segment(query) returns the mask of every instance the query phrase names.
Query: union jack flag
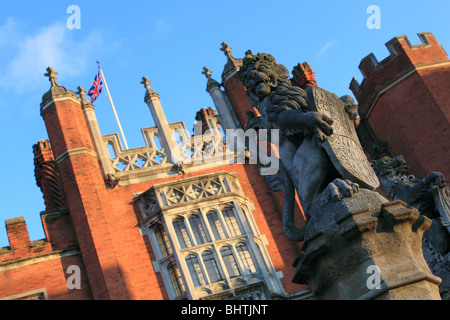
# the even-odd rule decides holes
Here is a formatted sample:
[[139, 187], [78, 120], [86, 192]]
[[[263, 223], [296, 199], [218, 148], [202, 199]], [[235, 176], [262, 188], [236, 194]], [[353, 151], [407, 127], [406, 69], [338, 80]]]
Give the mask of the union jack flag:
[[102, 90], [103, 86], [103, 80], [101, 75], [100, 68], [99, 68], [94, 80], [92, 87], [89, 90], [87, 94], [87, 95], [91, 97], [91, 103], [93, 103], [99, 96]]

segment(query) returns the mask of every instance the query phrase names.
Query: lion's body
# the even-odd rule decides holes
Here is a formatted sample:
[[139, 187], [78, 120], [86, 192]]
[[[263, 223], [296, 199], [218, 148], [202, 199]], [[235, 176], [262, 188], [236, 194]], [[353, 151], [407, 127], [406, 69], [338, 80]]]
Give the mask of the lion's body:
[[[324, 140], [333, 133], [332, 124], [334, 120], [327, 116], [310, 110], [306, 91], [299, 87], [292, 85], [289, 79], [289, 73], [283, 65], [277, 64], [274, 58], [267, 54], [258, 53], [257, 55], [250, 54], [245, 57], [239, 73], [240, 78], [247, 90], [249, 101], [257, 108], [261, 115], [260, 128], [267, 129], [280, 129], [280, 140], [279, 151], [281, 162], [285, 169], [284, 172], [295, 187], [307, 219], [309, 215], [309, 210], [314, 202], [327, 186], [331, 186], [329, 196], [334, 199], [351, 196], [358, 191], [358, 185], [347, 180], [334, 179], [338, 177], [327, 153], [317, 142]], [[286, 201], [293, 201], [293, 199], [285, 200], [285, 208], [290, 207], [286, 205]], [[356, 109], [349, 108], [352, 112]]]

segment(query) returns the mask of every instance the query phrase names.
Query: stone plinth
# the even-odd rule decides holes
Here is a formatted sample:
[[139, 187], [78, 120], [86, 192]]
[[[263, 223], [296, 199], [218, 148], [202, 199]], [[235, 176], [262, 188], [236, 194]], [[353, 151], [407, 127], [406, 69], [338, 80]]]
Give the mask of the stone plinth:
[[367, 190], [361, 190], [358, 194], [351, 198], [322, 205], [318, 204], [308, 223], [304, 246], [304, 255], [299, 255], [294, 264], [297, 269], [293, 282], [301, 284], [308, 284], [319, 299], [340, 299], [345, 300], [368, 299], [396, 300], [407, 299], [433, 300], [440, 299], [438, 286], [441, 280], [430, 272], [423, 256], [422, 247], [422, 236], [431, 224], [431, 220], [419, 214], [417, 210], [406, 208], [406, 204], [401, 201], [389, 202], [378, 194]]

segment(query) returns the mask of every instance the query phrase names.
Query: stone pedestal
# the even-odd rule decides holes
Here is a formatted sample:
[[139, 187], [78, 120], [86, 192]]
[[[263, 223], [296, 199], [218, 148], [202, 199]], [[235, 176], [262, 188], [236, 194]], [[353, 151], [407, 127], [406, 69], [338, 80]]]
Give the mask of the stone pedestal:
[[319, 204], [314, 208], [307, 226], [304, 244], [304, 254], [298, 256], [294, 264], [297, 270], [293, 282], [301, 284], [308, 284], [318, 299], [334, 299], [345, 300], [368, 299], [396, 300], [407, 299], [433, 300], [440, 299], [438, 286], [442, 280], [430, 272], [422, 253], [422, 236], [431, 224], [431, 220], [419, 214], [417, 210], [406, 208], [406, 204], [401, 201], [389, 202], [377, 193], [366, 190], [362, 190], [352, 198], [325, 204]]

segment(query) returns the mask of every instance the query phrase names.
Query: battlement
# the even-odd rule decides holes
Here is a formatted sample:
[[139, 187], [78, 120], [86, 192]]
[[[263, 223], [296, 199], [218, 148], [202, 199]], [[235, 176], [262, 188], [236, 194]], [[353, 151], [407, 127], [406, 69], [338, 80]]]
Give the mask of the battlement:
[[27, 224], [23, 216], [5, 220], [6, 231], [9, 242], [9, 246], [0, 248], [0, 266], [4, 263], [8, 262], [21, 261], [25, 259], [34, 259], [34, 257], [49, 253], [76, 248], [78, 245], [73, 229], [69, 214], [69, 210], [66, 208], [53, 209], [55, 210], [42, 211], [40, 215], [45, 235], [45, 239], [34, 240], [30, 240]]
[[[446, 52], [436, 39], [432, 33], [425, 32], [417, 34], [422, 43], [413, 45], [407, 36], [399, 36], [392, 39], [385, 44], [390, 54], [383, 61], [378, 61], [373, 52], [360, 61], [359, 68], [364, 78], [360, 84], [354, 77], [350, 84], [350, 88], [361, 106], [370, 106], [384, 87], [394, 85], [397, 81], [407, 77], [420, 69], [444, 65], [450, 63], [450, 61]], [[363, 107], [361, 113], [369, 112]]]
[[9, 247], [0, 248], [0, 263], [14, 259], [21, 258], [33, 255], [51, 251], [49, 244], [46, 240], [42, 240], [30, 241], [27, 225], [23, 216], [6, 220], [5, 219], [6, 230], [10, 245]]

